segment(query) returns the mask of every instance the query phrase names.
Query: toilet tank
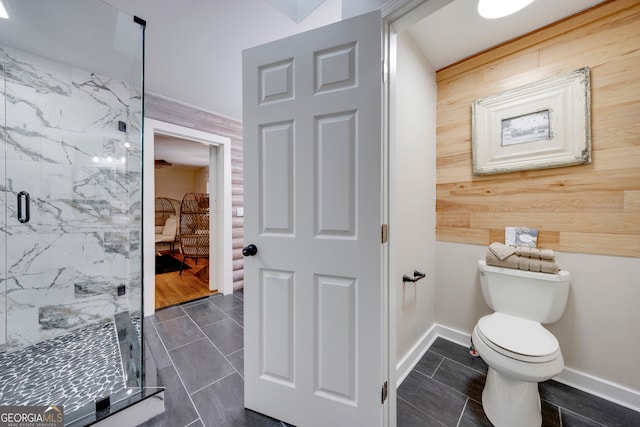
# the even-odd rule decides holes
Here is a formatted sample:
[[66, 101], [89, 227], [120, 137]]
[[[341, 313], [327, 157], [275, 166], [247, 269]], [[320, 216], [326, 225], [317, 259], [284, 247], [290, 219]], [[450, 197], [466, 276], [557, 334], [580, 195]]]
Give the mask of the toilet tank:
[[486, 303], [495, 311], [543, 323], [553, 323], [560, 319], [565, 309], [569, 291], [570, 275], [568, 271], [561, 270], [556, 274], [533, 272], [507, 268], [488, 266], [484, 260], [479, 260], [479, 268], [481, 290]]

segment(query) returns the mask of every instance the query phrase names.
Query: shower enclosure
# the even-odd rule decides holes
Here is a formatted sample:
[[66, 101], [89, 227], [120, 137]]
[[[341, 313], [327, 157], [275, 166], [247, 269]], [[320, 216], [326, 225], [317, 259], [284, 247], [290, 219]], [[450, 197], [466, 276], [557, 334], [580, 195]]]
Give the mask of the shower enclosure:
[[98, 0], [3, 0], [10, 18], [0, 20], [0, 305], [0, 405], [63, 405], [65, 425], [92, 416], [95, 410], [127, 400], [143, 391], [142, 300], [142, 157], [144, 21]]

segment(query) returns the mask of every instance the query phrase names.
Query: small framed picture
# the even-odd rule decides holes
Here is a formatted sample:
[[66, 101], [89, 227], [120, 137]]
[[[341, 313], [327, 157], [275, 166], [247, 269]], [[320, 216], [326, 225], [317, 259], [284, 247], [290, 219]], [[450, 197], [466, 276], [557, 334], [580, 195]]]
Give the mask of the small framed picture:
[[525, 227], [505, 227], [505, 244], [509, 246], [524, 246], [533, 248], [537, 247], [538, 229]]

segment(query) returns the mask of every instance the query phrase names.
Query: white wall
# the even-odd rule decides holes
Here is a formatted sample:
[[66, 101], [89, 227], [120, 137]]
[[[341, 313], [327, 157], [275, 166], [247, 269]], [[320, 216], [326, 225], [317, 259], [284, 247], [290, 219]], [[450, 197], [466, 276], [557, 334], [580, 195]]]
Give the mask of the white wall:
[[[391, 140], [390, 161], [390, 225], [389, 238], [391, 286], [396, 292], [397, 359], [400, 363], [435, 323], [435, 150], [436, 92], [435, 71], [407, 33], [401, 33], [397, 40], [397, 64], [394, 82], [396, 98], [391, 102], [395, 104], [395, 126], [392, 130], [394, 136]], [[414, 284], [402, 282], [403, 273], [413, 277], [414, 269], [426, 273], [427, 277]]]
[[106, 0], [123, 11], [147, 20], [145, 47], [145, 91], [180, 101], [203, 110], [240, 120], [242, 116], [242, 50], [340, 21], [343, 0], [326, 0], [300, 23], [296, 23], [266, 0], [191, 0], [187, 2], [160, 0]]
[[632, 388], [638, 393], [638, 409], [640, 405], [640, 258], [592, 255], [568, 253], [559, 253], [558, 258], [561, 266], [572, 273], [572, 280], [567, 308], [562, 319], [549, 327], [560, 342], [567, 367]]
[[[559, 378], [602, 394], [611, 399], [629, 402], [640, 408], [640, 270], [640, 258], [606, 256], [556, 252], [556, 257], [561, 267], [571, 273], [570, 293], [565, 313], [558, 322], [546, 326], [559, 340], [566, 368]], [[436, 322], [440, 325], [470, 334], [478, 318], [492, 311], [485, 304], [481, 294], [477, 269], [477, 259], [484, 259], [486, 247], [478, 245], [436, 242]], [[625, 396], [617, 394], [616, 385], [630, 390]], [[596, 385], [585, 383], [591, 376], [604, 382]], [[582, 378], [574, 378], [576, 373], [587, 374]], [[613, 389], [607, 389], [608, 383], [612, 383]]]
[[383, 5], [388, 1], [386, 0], [342, 0], [342, 20], [347, 19], [353, 17], [375, 10], [381, 9]]
[[444, 242], [436, 242], [436, 257], [438, 263], [436, 269], [436, 321], [441, 325], [470, 335], [473, 328], [480, 317], [491, 312], [490, 308], [485, 303], [481, 292], [477, 267], [477, 260], [485, 258], [486, 247], [479, 245], [459, 244]]

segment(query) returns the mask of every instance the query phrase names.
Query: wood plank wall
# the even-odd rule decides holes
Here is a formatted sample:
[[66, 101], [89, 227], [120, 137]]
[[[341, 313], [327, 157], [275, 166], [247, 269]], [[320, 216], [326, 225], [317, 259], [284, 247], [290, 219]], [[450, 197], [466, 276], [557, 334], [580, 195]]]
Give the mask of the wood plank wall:
[[[504, 226], [535, 226], [540, 230], [538, 246], [562, 251], [640, 257], [640, 3], [636, 0], [614, 0], [438, 71], [437, 132], [437, 241], [484, 244], [504, 240]], [[471, 104], [473, 100], [546, 78], [567, 73], [586, 66], [591, 67], [592, 164], [552, 169], [478, 177], [472, 175], [471, 128]]]
[[162, 97], [146, 93], [145, 98], [145, 117], [231, 138], [232, 186], [232, 239], [233, 261], [233, 273], [234, 289], [243, 288], [243, 258], [242, 254], [243, 240], [243, 217], [236, 217], [236, 209], [243, 206], [243, 160], [242, 127], [241, 121], [228, 118], [194, 108]]

